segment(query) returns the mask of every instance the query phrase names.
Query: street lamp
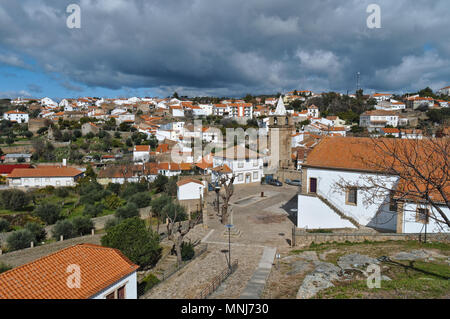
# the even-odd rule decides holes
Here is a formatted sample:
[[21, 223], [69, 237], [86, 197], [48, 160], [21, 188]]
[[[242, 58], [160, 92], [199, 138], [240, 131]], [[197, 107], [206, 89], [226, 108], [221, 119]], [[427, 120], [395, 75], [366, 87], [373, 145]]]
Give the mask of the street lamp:
[[228, 253], [229, 253], [228, 262], [229, 269], [231, 270], [231, 234], [230, 236], [231, 229], [233, 226], [232, 224], [228, 224], [224, 226], [228, 229], [229, 244], [229, 248]]

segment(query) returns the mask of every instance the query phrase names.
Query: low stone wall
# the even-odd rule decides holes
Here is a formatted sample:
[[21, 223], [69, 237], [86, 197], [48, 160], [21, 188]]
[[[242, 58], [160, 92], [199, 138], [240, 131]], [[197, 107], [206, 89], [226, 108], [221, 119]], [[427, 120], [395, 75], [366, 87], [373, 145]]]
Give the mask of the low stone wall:
[[[336, 242], [340, 243], [347, 242], [357, 242], [372, 241], [374, 242], [403, 240], [401, 241], [416, 240], [424, 240], [424, 234], [407, 234], [385, 233], [313, 233], [309, 233], [297, 230], [292, 235], [292, 246], [307, 246], [313, 243], [318, 244]], [[427, 241], [436, 241], [450, 243], [450, 233], [442, 233], [438, 234], [427, 234]]]
[[[104, 229], [107, 222], [107, 221], [115, 218], [114, 213], [113, 215], [109, 215], [93, 218], [92, 217], [92, 221], [94, 225], [95, 230], [100, 230]], [[150, 217], [151, 211], [151, 207], [145, 207], [147, 208], [143, 208], [139, 209], [139, 211], [141, 219], [146, 219]], [[7, 238], [13, 232], [9, 232], [5, 233], [0, 233], [0, 250], [2, 246], [6, 246], [6, 242]], [[45, 229], [47, 233], [47, 238], [51, 238], [54, 225], [50, 225], [45, 227]]]
[[0, 255], [0, 263], [4, 263], [12, 267], [17, 267], [30, 262], [37, 259], [55, 252], [70, 246], [78, 244], [87, 243], [100, 245], [101, 244], [100, 240], [103, 234], [97, 234], [93, 236], [89, 235], [56, 242], [40, 246], [37, 246], [33, 248], [29, 248], [11, 252], [6, 254]]

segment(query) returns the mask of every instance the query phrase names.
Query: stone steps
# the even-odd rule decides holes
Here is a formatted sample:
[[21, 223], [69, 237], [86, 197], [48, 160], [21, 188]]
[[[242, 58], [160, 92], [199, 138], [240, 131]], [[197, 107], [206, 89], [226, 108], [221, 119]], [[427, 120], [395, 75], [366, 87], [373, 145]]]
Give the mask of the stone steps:
[[325, 198], [322, 196], [318, 194], [317, 193], [317, 197], [324, 203], [329, 207], [338, 215], [343, 219], [347, 220], [359, 229], [360, 227], [361, 229], [361, 225], [354, 219], [353, 218], [346, 215], [342, 212]]

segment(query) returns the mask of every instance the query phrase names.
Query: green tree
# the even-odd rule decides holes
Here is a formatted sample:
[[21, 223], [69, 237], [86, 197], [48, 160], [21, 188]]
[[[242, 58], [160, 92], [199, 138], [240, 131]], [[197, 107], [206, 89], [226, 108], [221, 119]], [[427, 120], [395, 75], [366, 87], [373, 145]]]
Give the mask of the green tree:
[[59, 240], [61, 235], [65, 239], [67, 239], [75, 237], [77, 233], [72, 222], [71, 221], [66, 219], [67, 220], [59, 220], [55, 225], [52, 230], [52, 234], [54, 239]]
[[3, 232], [8, 232], [10, 229], [10, 224], [6, 219], [2, 218], [0, 218], [0, 233]]
[[60, 216], [61, 210], [60, 206], [52, 203], [42, 203], [42, 204], [36, 207], [33, 213], [48, 225], [50, 225], [54, 224], [59, 220]]
[[9, 270], [13, 268], [12, 267], [4, 263], [0, 262], [0, 274]]
[[44, 227], [41, 225], [37, 223], [33, 222], [30, 222], [25, 225], [25, 229], [29, 231], [33, 234], [34, 238], [37, 243], [41, 242], [45, 240], [47, 236], [47, 233]]
[[158, 174], [155, 180], [153, 181], [152, 186], [156, 191], [156, 193], [160, 193], [164, 191], [165, 190], [165, 186], [168, 182], [168, 177], [161, 174]]
[[20, 190], [5, 190], [1, 192], [0, 193], [0, 198], [2, 206], [6, 209], [18, 211], [24, 209], [29, 203], [31, 199], [31, 197], [26, 193]]
[[100, 239], [103, 246], [114, 248], [118, 249], [133, 262], [144, 268], [155, 265], [160, 258], [162, 249], [159, 244], [159, 237], [157, 233], [147, 229], [145, 225], [145, 222], [137, 217], [126, 219], [117, 225], [108, 229], [106, 234]]
[[151, 197], [149, 192], [139, 192], [141, 193], [137, 193], [131, 196], [128, 201], [130, 203], [134, 203], [139, 208], [143, 208], [149, 206], [151, 202]]
[[89, 217], [85, 216], [77, 216], [72, 219], [72, 222], [75, 234], [77, 234], [81, 236], [91, 233], [91, 231], [94, 227], [94, 225], [92, 221]]
[[115, 216], [120, 219], [126, 219], [135, 217], [139, 216], [139, 213], [137, 205], [133, 203], [129, 203], [125, 206], [121, 207], [116, 210]]
[[185, 211], [185, 208], [179, 204], [172, 201], [171, 201], [163, 207], [162, 211], [163, 217], [171, 219], [174, 223], [187, 220], [187, 215]]

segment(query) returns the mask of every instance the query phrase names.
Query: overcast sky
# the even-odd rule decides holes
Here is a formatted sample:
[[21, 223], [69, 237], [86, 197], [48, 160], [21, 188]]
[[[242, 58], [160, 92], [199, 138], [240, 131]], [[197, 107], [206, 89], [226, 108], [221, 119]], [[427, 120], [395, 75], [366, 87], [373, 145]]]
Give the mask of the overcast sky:
[[[88, 96], [120, 97], [125, 96], [166, 96], [176, 91], [181, 95], [241, 96], [247, 94], [271, 94], [293, 90], [354, 92], [356, 85], [356, 72], [361, 72], [361, 87], [367, 92], [398, 92], [413, 91], [429, 86], [435, 89], [450, 85], [450, 0], [348, 0], [344, 1], [332, 0], [141, 0], [0, 0], [0, 97], [32, 96], [37, 97], [49, 96], [54, 98]], [[73, 2], [81, 7], [81, 29], [69, 29], [66, 24], [67, 17], [66, 8]], [[381, 28], [369, 29], [366, 22], [369, 15], [365, 10], [373, 2], [381, 7]]]

